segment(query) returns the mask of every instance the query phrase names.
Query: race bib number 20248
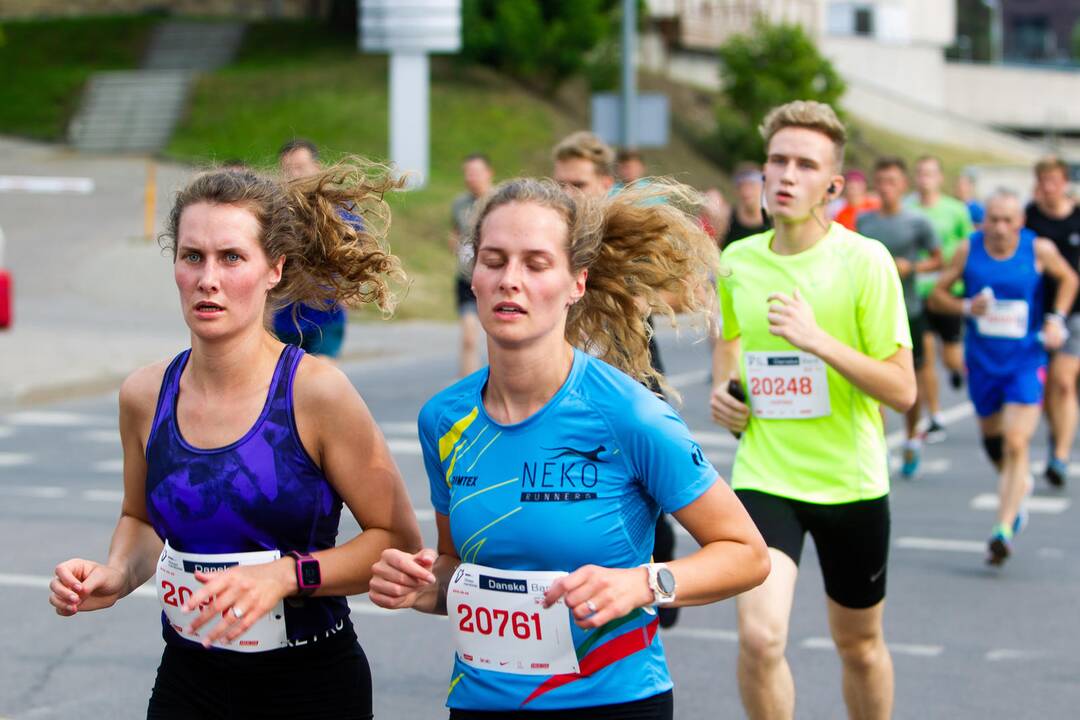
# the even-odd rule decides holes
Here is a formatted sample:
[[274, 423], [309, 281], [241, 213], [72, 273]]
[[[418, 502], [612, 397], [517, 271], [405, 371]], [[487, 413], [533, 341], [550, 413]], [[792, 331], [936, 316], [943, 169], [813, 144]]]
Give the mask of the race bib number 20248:
[[769, 419], [809, 419], [827, 416], [831, 413], [826, 365], [821, 359], [808, 353], [797, 351], [780, 352], [746, 352], [746, 373], [751, 406], [754, 416]]

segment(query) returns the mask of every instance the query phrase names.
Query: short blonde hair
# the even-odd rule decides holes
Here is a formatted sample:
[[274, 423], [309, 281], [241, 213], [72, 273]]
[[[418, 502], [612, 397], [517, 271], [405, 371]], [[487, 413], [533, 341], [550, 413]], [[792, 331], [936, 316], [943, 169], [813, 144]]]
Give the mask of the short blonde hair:
[[809, 129], [822, 133], [832, 141], [836, 149], [837, 170], [843, 165], [844, 151], [847, 138], [847, 130], [830, 105], [820, 102], [798, 100], [773, 108], [765, 117], [760, 128], [767, 149], [774, 135], [783, 129], [792, 127]]
[[614, 175], [615, 152], [596, 135], [588, 131], [578, 131], [566, 137], [556, 145], [553, 151], [553, 160], [558, 161], [573, 159], [584, 159], [592, 162], [598, 175], [605, 177], [610, 177]]

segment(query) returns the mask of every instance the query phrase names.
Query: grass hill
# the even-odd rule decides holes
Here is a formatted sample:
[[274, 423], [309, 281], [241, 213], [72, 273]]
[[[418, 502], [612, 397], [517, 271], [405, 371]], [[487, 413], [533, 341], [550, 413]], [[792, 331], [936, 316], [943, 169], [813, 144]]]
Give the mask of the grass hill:
[[[350, 152], [381, 160], [388, 150], [387, 58], [358, 53], [353, 32], [333, 34], [320, 25], [297, 21], [250, 24], [238, 58], [233, 64], [200, 78], [187, 112], [163, 155], [198, 166], [212, 166], [234, 158], [268, 170], [275, 166], [277, 148], [288, 139], [303, 136], [319, 144], [327, 161]], [[569, 132], [589, 126], [588, 92], [583, 82], [572, 82], [548, 97], [485, 68], [464, 64], [451, 57], [433, 57], [431, 96], [431, 173], [425, 190], [398, 194], [390, 200], [393, 207], [392, 249], [401, 256], [414, 282], [396, 316], [452, 319], [452, 260], [446, 244], [451, 201], [461, 191], [460, 162], [465, 155], [480, 151], [491, 156], [498, 178], [550, 173], [550, 146]], [[0, 131], [43, 139], [61, 139], [83, 83], [92, 71], [136, 67], [157, 17], [5, 23], [6, 46], [0, 47]], [[714, 94], [686, 88], [656, 77], [642, 76], [643, 88], [666, 91], [672, 101], [673, 133], [670, 147], [645, 153], [652, 174], [670, 174], [697, 187], [726, 186], [727, 176], [694, 149], [708, 134], [718, 98]], [[849, 162], [867, 168], [879, 154], [898, 154], [910, 160], [927, 151], [942, 155], [948, 173], [990, 157], [932, 146], [858, 124], [849, 154]]]

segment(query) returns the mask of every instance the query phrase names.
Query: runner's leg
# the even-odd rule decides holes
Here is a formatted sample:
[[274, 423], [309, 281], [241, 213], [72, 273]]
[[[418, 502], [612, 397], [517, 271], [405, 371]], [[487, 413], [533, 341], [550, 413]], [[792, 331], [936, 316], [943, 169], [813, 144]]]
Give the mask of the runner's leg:
[[461, 337], [461, 349], [459, 365], [459, 371], [462, 378], [476, 371], [480, 367], [479, 352], [479, 338], [480, 332], [478, 316], [473, 311], [465, 311], [460, 314]]
[[1054, 458], [1067, 462], [1070, 455], [1080, 413], [1077, 403], [1077, 381], [1080, 374], [1080, 357], [1057, 351], [1052, 358], [1049, 368], [1049, 389], [1046, 399], [1047, 414], [1050, 421], [1054, 444], [1052, 448]]
[[763, 584], [737, 597], [736, 603], [738, 620], [739, 648], [737, 674], [741, 698], [748, 717], [752, 720], [789, 720], [794, 717], [795, 687], [790, 667], [784, 657], [798, 569], [794, 561], [785, 553], [770, 547], [769, 552], [772, 565], [771, 573]]
[[1004, 440], [1004, 454], [999, 489], [999, 500], [998, 523], [1011, 528], [1027, 491], [1030, 468], [1030, 442], [1038, 423], [1040, 415], [1040, 406], [1035, 404], [1030, 405], [1007, 403], [1002, 410], [1002, 420]]
[[928, 415], [931, 419], [940, 413], [940, 407], [938, 395], [938, 380], [936, 372], [936, 365], [937, 349], [935, 341], [935, 335], [928, 330], [923, 336], [924, 348], [924, 363], [917, 373], [917, 383], [923, 390], [923, 399]]
[[892, 659], [884, 640], [882, 620], [885, 601], [866, 609], [845, 608], [829, 598], [827, 604], [831, 632], [843, 665], [843, 692], [849, 715], [854, 720], [874, 720], [891, 718], [894, 692], [894, 679]]

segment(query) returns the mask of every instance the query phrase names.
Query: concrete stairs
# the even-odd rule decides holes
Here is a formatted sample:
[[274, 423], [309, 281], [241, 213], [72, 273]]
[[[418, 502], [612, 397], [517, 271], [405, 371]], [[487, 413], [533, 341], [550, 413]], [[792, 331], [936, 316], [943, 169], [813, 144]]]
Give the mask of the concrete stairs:
[[241, 24], [168, 21], [158, 27], [151, 41], [142, 70], [98, 73], [92, 76], [85, 89], [79, 110], [69, 126], [68, 139], [79, 151], [96, 153], [157, 152], [167, 143], [185, 107], [196, 73], [214, 69], [230, 61], [239, 47], [244, 29]]

